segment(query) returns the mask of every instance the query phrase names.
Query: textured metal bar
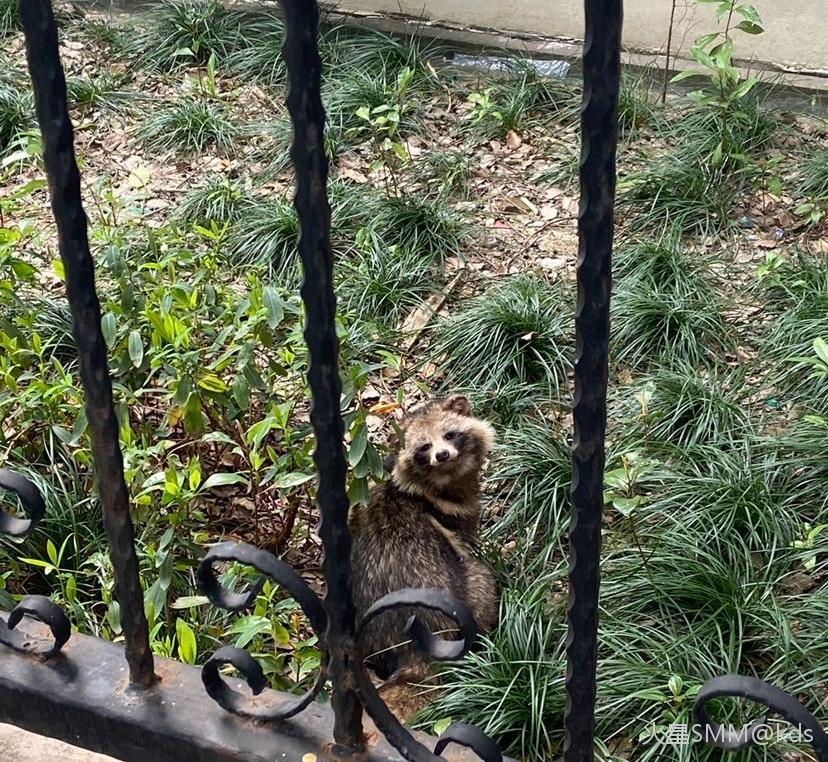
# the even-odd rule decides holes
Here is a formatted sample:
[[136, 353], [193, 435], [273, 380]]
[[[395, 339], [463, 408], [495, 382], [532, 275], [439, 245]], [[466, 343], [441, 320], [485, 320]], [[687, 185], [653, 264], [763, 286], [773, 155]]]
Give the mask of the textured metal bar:
[[50, 191], [51, 205], [58, 229], [59, 248], [65, 271], [67, 295], [72, 316], [73, 334], [78, 353], [81, 382], [85, 392], [87, 417], [91, 431], [93, 459], [115, 578], [115, 595], [119, 603], [131, 683], [145, 687], [154, 681], [153, 664], [134, 542], [134, 529], [129, 510], [129, 497], [123, 474], [123, 465], [119, 442], [119, 429], [112, 400], [112, 391], [101, 324], [100, 307], [95, 287], [94, 266], [89, 250], [86, 219], [81, 202], [80, 178], [74, 153], [73, 130], [67, 107], [66, 83], [59, 57], [57, 32], [51, 3], [47, 0], [21, 0], [21, 9], [28, 63], [43, 140], [44, 163]]
[[586, 24], [583, 60], [582, 149], [580, 164], [579, 250], [577, 271], [576, 352], [574, 371], [572, 516], [569, 531], [570, 551], [565, 728], [564, 759], [568, 762], [591, 762], [593, 756], [600, 557], [608, 362], [609, 313], [617, 135], [617, 108], [620, 74], [620, 48], [622, 17], [622, 0], [585, 0]]
[[363, 751], [362, 708], [354, 689], [356, 665], [351, 660], [355, 612], [350, 590], [350, 562], [351, 540], [347, 523], [349, 504], [346, 491], [346, 464], [343, 445], [344, 427], [340, 410], [341, 385], [338, 364], [338, 341], [335, 328], [336, 304], [333, 287], [333, 258], [330, 246], [330, 211], [326, 188], [328, 165], [323, 142], [325, 116], [321, 98], [321, 61], [318, 49], [318, 7], [315, 0], [281, 0], [285, 18], [285, 37], [283, 49], [289, 80], [287, 103], [293, 126], [292, 156], [296, 177], [295, 203], [300, 226], [299, 249], [305, 275], [301, 291], [306, 310], [305, 338], [309, 351], [309, 379], [312, 397], [311, 421], [316, 437], [314, 456], [318, 475], [317, 501], [321, 514], [320, 535], [324, 548], [323, 569], [327, 586], [324, 604], [328, 620], [325, 636], [329, 659], [328, 672], [333, 686], [332, 703], [335, 714], [333, 754], [347, 756]]

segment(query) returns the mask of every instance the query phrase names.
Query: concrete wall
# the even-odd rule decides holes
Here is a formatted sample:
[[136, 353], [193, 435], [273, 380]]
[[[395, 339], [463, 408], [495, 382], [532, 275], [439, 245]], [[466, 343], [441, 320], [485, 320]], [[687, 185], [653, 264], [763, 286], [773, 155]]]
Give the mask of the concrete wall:
[[[516, 36], [534, 36], [583, 39], [583, 0], [392, 0], [341, 0], [335, 4], [340, 11], [370, 12], [419, 17], [451, 27], [466, 27], [512, 33]], [[752, 0], [763, 19], [766, 31], [757, 37], [736, 32], [736, 52], [740, 59], [755, 59], [770, 68], [816, 74], [828, 74], [828, 0]], [[657, 53], [665, 50], [671, 5], [670, 0], [626, 0], [625, 5], [624, 41], [626, 47], [639, 51]], [[716, 29], [714, 5], [697, 5], [691, 0], [677, 0], [673, 50], [686, 52], [695, 37]]]

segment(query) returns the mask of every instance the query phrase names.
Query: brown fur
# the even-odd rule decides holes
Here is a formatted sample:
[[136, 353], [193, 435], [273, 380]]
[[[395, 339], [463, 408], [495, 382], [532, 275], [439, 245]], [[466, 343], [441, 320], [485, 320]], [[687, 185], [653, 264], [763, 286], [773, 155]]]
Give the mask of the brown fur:
[[[408, 587], [430, 587], [448, 590], [471, 609], [480, 632], [489, 632], [497, 623], [499, 595], [492, 571], [478, 555], [477, 538], [480, 516], [480, 471], [493, 442], [494, 432], [489, 424], [472, 417], [467, 398], [457, 396], [428, 403], [402, 421], [403, 440], [393, 460], [391, 480], [372, 489], [369, 504], [352, 508], [349, 522], [353, 538], [352, 563], [352, 585], [358, 617], [382, 595]], [[452, 637], [455, 622], [442, 614], [414, 607], [385, 613], [369, 624], [363, 636], [368, 665], [386, 682], [379, 691], [398, 716], [408, 717], [428, 700], [427, 692], [409, 685], [424, 680], [430, 674], [426, 658], [405, 642], [404, 626], [414, 612], [434, 632]]]

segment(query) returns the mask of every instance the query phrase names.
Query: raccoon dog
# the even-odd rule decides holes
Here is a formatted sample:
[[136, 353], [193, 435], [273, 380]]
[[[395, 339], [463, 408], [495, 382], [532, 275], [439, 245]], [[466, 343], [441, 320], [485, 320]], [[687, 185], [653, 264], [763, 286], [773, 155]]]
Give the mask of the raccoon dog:
[[[352, 507], [349, 523], [353, 539], [352, 561], [352, 587], [358, 617], [383, 595], [408, 587], [429, 587], [447, 590], [471, 610], [479, 632], [489, 632], [497, 623], [499, 594], [493, 573], [478, 554], [477, 539], [480, 516], [480, 480], [482, 464], [493, 443], [494, 431], [488, 423], [472, 417], [469, 400], [461, 395], [431, 402], [410, 413], [402, 422], [403, 439], [391, 461], [391, 480], [372, 489], [368, 505]], [[396, 715], [406, 718], [424, 703], [408, 684], [425, 678], [429, 673], [426, 657], [405, 643], [404, 626], [414, 612], [434, 633], [457, 631], [452, 619], [431, 610], [411, 607], [383, 613], [369, 624], [363, 636], [367, 664], [385, 683], [379, 690]]]

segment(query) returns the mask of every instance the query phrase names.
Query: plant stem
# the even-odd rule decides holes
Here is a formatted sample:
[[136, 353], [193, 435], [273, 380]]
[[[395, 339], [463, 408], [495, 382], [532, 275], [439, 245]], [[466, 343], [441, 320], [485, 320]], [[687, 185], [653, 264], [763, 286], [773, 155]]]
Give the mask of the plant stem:
[[666, 51], [666, 57], [664, 69], [661, 98], [662, 105], [666, 102], [666, 98], [669, 80], [670, 66], [670, 62], [674, 24], [675, 15], [677, 0], [672, 0], [667, 42]]
[[636, 528], [632, 514], [629, 517], [629, 523], [632, 535], [642, 561], [646, 573], [654, 592], [658, 593], [658, 589], [656, 585], [639, 537]]

